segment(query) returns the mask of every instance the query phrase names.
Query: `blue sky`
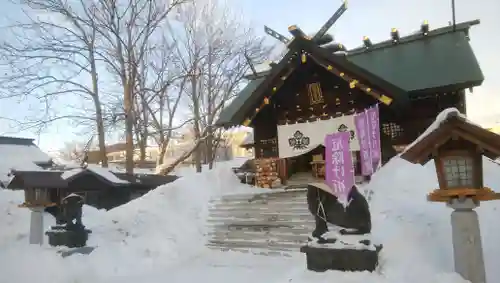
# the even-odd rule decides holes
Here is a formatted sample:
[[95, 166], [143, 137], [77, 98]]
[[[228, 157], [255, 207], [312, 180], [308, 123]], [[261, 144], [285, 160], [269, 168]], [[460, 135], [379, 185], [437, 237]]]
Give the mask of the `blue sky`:
[[[361, 45], [362, 37], [366, 35], [374, 42], [385, 40], [389, 37], [390, 30], [394, 27], [399, 29], [402, 35], [416, 31], [424, 20], [428, 19], [431, 29], [447, 25], [451, 18], [451, 1], [435, 0], [350, 0], [347, 11], [330, 31], [334, 35], [336, 40], [351, 48]], [[456, 0], [456, 17], [458, 22], [480, 19], [481, 24], [471, 29], [471, 43], [486, 78], [482, 86], [474, 89], [474, 93], [467, 96], [468, 116], [479, 122], [488, 124], [497, 119], [500, 123], [500, 57], [498, 53], [500, 49], [500, 0]], [[246, 21], [253, 25], [258, 32], [263, 34], [263, 27], [265, 24], [288, 37], [287, 27], [294, 24], [298, 25], [307, 33], [313, 33], [334, 13], [341, 3], [339, 0], [239, 0], [233, 2], [238, 4], [238, 9]], [[46, 150], [62, 147], [66, 141], [70, 141], [78, 138], [73, 132], [73, 128], [61, 123], [40, 136], [39, 145]], [[0, 101], [0, 117], [22, 117], [30, 106], [25, 103], [21, 104], [14, 101]], [[0, 12], [0, 19], [16, 14], [16, 7], [10, 7], [6, 5]], [[12, 130], [7, 129], [0, 119], [0, 134], [8, 132], [12, 134]], [[14, 135], [37, 138], [33, 133], [23, 132]]]

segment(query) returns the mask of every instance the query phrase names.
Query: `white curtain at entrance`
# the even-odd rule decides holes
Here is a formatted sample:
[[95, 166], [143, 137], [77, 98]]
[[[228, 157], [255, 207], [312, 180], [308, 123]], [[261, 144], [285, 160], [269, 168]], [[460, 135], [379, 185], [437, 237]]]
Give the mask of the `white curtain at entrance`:
[[354, 115], [349, 115], [327, 120], [321, 120], [313, 122], [284, 125], [279, 125], [277, 129], [278, 135], [279, 158], [287, 158], [302, 155], [314, 149], [320, 145], [324, 145], [324, 140], [326, 135], [338, 132], [340, 130], [351, 132], [350, 150], [355, 151], [359, 150], [359, 143], [355, 132]]

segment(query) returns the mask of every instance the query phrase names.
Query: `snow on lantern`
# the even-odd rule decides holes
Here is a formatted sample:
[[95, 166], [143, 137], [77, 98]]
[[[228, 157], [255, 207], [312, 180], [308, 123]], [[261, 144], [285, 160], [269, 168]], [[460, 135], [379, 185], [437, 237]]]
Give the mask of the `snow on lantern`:
[[483, 201], [500, 199], [500, 194], [496, 193], [489, 188], [485, 187], [483, 183], [483, 156], [494, 159], [500, 156], [500, 136], [470, 122], [455, 109], [451, 108], [443, 111], [425, 133], [419, 138], [402, 153], [401, 157], [409, 162], [423, 164], [427, 163], [430, 159], [434, 160], [439, 184], [439, 188], [428, 194], [428, 200], [436, 202], [448, 202], [454, 198], [471, 198], [475, 201]]

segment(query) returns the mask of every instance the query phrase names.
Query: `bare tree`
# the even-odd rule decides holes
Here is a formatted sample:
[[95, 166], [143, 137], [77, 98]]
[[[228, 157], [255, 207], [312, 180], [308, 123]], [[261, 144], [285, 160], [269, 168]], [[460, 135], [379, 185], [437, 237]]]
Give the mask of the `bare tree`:
[[61, 150], [59, 150], [58, 154], [58, 158], [65, 161], [76, 161], [80, 162], [85, 154], [85, 143], [77, 141], [70, 141], [72, 142], [67, 142]]
[[179, 125], [174, 125], [175, 117], [179, 109], [180, 102], [187, 77], [182, 72], [173, 53], [173, 47], [176, 43], [175, 38], [171, 40], [162, 35], [158, 45], [150, 49], [148, 53], [140, 63], [142, 71], [138, 73], [138, 83], [136, 89], [136, 137], [140, 146], [144, 145], [144, 139], [151, 138], [158, 144], [159, 155], [157, 160], [159, 166], [163, 163], [166, 151], [174, 131], [182, 127], [187, 122], [180, 122]]
[[[218, 1], [196, 1], [197, 2], [182, 7], [179, 11], [177, 20], [183, 25], [184, 32], [181, 36], [183, 45], [177, 51], [182, 60], [185, 71], [189, 76], [189, 83], [186, 89], [189, 98], [188, 102], [193, 118], [193, 128], [196, 141], [203, 138], [204, 142], [194, 153], [197, 171], [200, 172], [203, 157], [205, 155], [211, 169], [213, 163], [214, 151], [218, 144], [218, 139], [215, 138], [217, 131], [214, 126], [215, 121], [224, 105], [229, 100], [237, 93], [240, 88], [243, 76], [248, 71], [249, 67], [244, 54], [258, 62], [271, 50], [263, 46], [263, 39], [256, 36], [252, 30], [234, 16], [229, 6], [223, 4]], [[203, 137], [202, 133], [206, 133], [207, 137]]]
[[127, 146], [126, 151], [126, 170], [129, 174], [133, 172], [134, 131], [135, 113], [134, 109], [135, 93], [140, 69], [140, 65], [148, 51], [152, 46], [152, 41], [158, 33], [158, 29], [164, 25], [170, 12], [176, 7], [187, 0], [162, 1], [158, 0], [130, 0], [126, 1], [108, 0], [96, 0], [99, 4], [99, 11], [96, 16], [99, 34], [106, 48], [106, 54], [103, 58], [109, 69], [119, 81], [123, 89], [123, 98], [125, 117], [125, 134]]
[[[41, 102], [44, 108], [42, 117], [38, 116], [26, 122], [21, 122], [20, 126], [24, 128], [42, 128], [57, 120], [67, 119], [93, 123], [97, 132], [100, 157], [103, 166], [107, 167], [108, 162], [106, 157], [105, 134], [102, 109], [99, 90], [97, 58], [95, 15], [97, 8], [92, 1], [76, 0], [72, 1], [60, 0], [16, 0], [20, 7], [26, 7], [26, 22], [16, 24], [10, 27], [11, 37], [3, 42], [0, 47], [2, 65], [9, 67], [9, 73], [2, 77], [0, 83], [5, 91], [0, 98], [34, 98]], [[91, 114], [81, 111], [66, 113], [62, 114], [51, 108], [51, 102], [72, 101], [75, 97], [90, 101], [93, 106], [90, 110]]]

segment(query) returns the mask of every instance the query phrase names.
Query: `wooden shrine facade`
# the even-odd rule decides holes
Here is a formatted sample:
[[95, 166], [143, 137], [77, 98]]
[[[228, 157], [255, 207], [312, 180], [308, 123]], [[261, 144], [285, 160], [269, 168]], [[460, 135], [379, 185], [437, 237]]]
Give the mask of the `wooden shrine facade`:
[[254, 144], [256, 158], [278, 158], [279, 154], [277, 135], [277, 127], [284, 124], [305, 123], [354, 114], [379, 103], [383, 159], [387, 160], [394, 155], [396, 150], [412, 142], [433, 122], [439, 112], [452, 106], [465, 113], [465, 89], [480, 85], [484, 79], [478, 63], [469, 44], [469, 28], [480, 22], [474, 21], [459, 24], [455, 27], [446, 27], [405, 37], [393, 36], [390, 40], [376, 44], [368, 43], [366, 37], [363, 47], [344, 52], [334, 52], [317, 44], [301, 32], [293, 32], [294, 27], [290, 28], [294, 38], [288, 45], [289, 51], [278, 64], [273, 64], [271, 70], [260, 74], [255, 74], [249, 84], [221, 113], [218, 124], [225, 127], [240, 125], [254, 127]]

